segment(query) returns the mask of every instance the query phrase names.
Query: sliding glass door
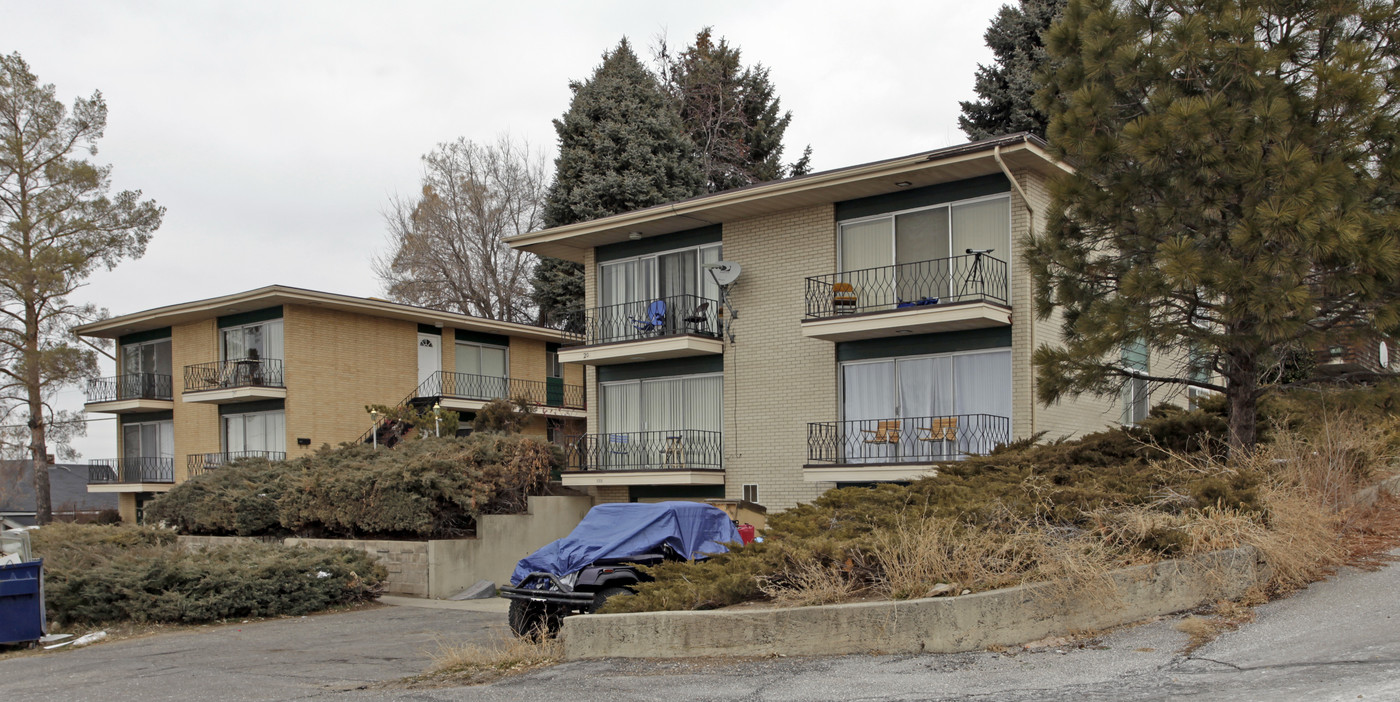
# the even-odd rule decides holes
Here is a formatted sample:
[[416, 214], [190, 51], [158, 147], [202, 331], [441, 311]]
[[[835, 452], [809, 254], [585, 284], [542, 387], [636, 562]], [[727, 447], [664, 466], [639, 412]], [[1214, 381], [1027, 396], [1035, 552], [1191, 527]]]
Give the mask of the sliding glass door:
[[1008, 438], [1011, 401], [1010, 350], [965, 353], [842, 363], [842, 427], [840, 441], [846, 463], [877, 463], [954, 458], [963, 453], [982, 453]]
[[677, 463], [718, 468], [722, 412], [723, 376], [715, 374], [600, 383], [602, 404], [600, 418], [603, 431], [599, 438], [602, 464], [611, 468], [652, 469], [670, 467]]

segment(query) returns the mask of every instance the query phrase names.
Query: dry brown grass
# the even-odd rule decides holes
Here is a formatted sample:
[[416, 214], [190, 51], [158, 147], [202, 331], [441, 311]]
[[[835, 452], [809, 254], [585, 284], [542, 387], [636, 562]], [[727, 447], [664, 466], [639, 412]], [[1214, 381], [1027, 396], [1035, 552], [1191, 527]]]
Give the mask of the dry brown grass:
[[779, 606], [807, 606], [837, 603], [850, 600], [861, 588], [850, 575], [848, 570], [834, 564], [824, 564], [813, 558], [803, 558], [789, 565], [787, 569], [777, 577], [759, 576], [759, 589]]
[[507, 635], [493, 643], [485, 645], [472, 644], [450, 645], [445, 644], [435, 653], [431, 654], [432, 666], [428, 673], [402, 682], [411, 687], [449, 685], [479, 685], [556, 664], [562, 660], [563, 643], [556, 638], [537, 641]]

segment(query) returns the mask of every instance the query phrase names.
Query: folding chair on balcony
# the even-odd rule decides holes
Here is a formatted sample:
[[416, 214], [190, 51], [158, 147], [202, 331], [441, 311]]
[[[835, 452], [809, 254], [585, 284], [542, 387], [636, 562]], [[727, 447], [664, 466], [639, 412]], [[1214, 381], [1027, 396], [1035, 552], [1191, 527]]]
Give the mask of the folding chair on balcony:
[[932, 419], [932, 427], [918, 427], [925, 434], [918, 437], [919, 441], [956, 441], [957, 435], [958, 417], [940, 417]]
[[648, 305], [646, 315], [644, 319], [629, 318], [633, 325], [635, 332], [639, 335], [646, 335], [658, 333], [663, 328], [666, 319], [667, 305], [664, 300], [655, 300]]
[[684, 437], [677, 435], [665, 437], [665, 443], [663, 449], [663, 466], [667, 469], [684, 470], [686, 467], [686, 460], [684, 442]]
[[709, 333], [709, 319], [708, 312], [711, 305], [707, 300], [695, 308], [689, 316], [683, 318], [683, 322], [687, 325], [687, 331], [691, 331], [690, 327], [695, 327], [694, 331], [698, 333]]
[[876, 425], [876, 429], [872, 430], [868, 429], [860, 429], [862, 433], [870, 434], [874, 435], [869, 438], [864, 439], [864, 443], [873, 444], [897, 444], [900, 438], [901, 420], [879, 420]]
[[832, 308], [834, 313], [847, 314], [855, 312], [857, 305], [857, 296], [852, 284], [847, 282], [837, 282], [832, 287]]

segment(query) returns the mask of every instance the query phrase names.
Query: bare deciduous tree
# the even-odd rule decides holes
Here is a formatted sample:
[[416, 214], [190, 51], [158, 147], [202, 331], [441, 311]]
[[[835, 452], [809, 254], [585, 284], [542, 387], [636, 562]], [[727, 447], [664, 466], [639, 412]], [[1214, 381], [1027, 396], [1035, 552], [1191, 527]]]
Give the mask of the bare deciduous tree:
[[372, 264], [389, 297], [398, 301], [499, 320], [530, 323], [534, 319], [530, 280], [536, 257], [510, 248], [503, 239], [540, 228], [543, 223], [543, 206], [547, 185], [545, 160], [525, 143], [503, 136], [487, 146], [462, 138], [439, 146], [423, 157], [424, 169], [421, 196], [414, 200], [395, 198], [385, 214], [391, 250], [375, 258]]

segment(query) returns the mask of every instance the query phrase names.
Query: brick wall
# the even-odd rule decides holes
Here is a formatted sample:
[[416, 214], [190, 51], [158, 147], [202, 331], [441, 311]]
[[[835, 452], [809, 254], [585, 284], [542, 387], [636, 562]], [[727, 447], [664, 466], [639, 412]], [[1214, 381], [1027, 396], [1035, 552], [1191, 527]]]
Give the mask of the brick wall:
[[726, 498], [742, 498], [742, 484], [758, 483], [759, 501], [770, 509], [783, 509], [815, 498], [832, 484], [804, 482], [802, 472], [807, 450], [807, 423], [837, 419], [835, 343], [802, 337], [800, 323], [805, 311], [805, 277], [836, 270], [834, 207], [822, 205], [724, 224], [723, 257], [743, 265], [743, 274], [731, 291], [731, 299], [738, 316], [733, 322], [734, 343], [725, 345], [724, 411]]
[[182, 402], [184, 367], [194, 364], [217, 361], [219, 357], [218, 347], [219, 339], [216, 319], [172, 326], [172, 371], [174, 447], [174, 477], [176, 482], [182, 482], [188, 478], [187, 458], [189, 454], [215, 453], [222, 450], [218, 406], [210, 404]]
[[[417, 325], [413, 322], [289, 304], [284, 309], [287, 452], [289, 458], [310, 453], [322, 445], [354, 440], [370, 428], [370, 418], [363, 408], [369, 404], [395, 405], [417, 387]], [[295, 444], [298, 437], [312, 440], [310, 446], [300, 447]]]

